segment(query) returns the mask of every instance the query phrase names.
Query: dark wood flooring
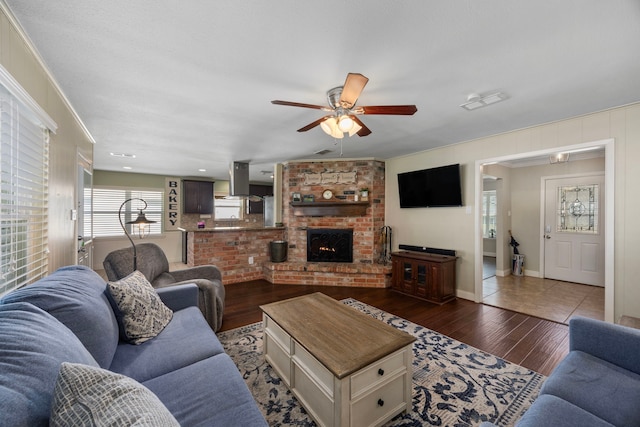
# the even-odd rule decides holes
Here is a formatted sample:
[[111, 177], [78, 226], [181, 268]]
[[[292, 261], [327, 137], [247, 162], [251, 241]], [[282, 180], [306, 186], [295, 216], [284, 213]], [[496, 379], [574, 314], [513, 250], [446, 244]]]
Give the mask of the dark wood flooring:
[[539, 318], [461, 299], [439, 306], [386, 289], [293, 285], [275, 285], [263, 280], [248, 282], [226, 285], [226, 303], [222, 331], [227, 330], [263, 320], [260, 305], [315, 292], [321, 292], [338, 300], [350, 297], [401, 317], [547, 376], [568, 352], [568, 326]]

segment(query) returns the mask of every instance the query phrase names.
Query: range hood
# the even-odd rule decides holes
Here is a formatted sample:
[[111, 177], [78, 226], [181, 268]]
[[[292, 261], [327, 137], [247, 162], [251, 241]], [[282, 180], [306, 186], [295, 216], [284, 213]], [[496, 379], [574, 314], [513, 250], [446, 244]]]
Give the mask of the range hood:
[[249, 163], [243, 162], [233, 162], [230, 166], [230, 179], [229, 194], [232, 196], [249, 196]]

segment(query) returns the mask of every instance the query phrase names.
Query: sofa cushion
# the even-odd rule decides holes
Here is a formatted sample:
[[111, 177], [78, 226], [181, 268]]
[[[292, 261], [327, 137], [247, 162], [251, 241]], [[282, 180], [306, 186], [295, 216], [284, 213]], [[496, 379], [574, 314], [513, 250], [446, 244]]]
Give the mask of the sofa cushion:
[[178, 423], [168, 410], [156, 396], [144, 386], [130, 378], [99, 368], [79, 364], [62, 363], [55, 387], [52, 407], [50, 425], [54, 427], [83, 426], [123, 426], [156, 427], [179, 427]]
[[534, 402], [521, 419], [516, 424], [517, 427], [545, 427], [549, 426], [564, 427], [613, 427], [613, 425], [578, 407], [553, 395], [540, 395]]
[[99, 366], [72, 331], [48, 313], [33, 305], [22, 302], [0, 304], [0, 404], [1, 424], [9, 426], [47, 426], [49, 418], [53, 392], [60, 365], [65, 361]]
[[149, 282], [141, 272], [135, 271], [121, 280], [113, 282], [108, 282], [107, 287], [117, 307], [117, 316], [121, 325], [121, 332], [125, 340], [133, 344], [140, 344], [158, 335], [171, 320], [173, 313], [161, 300], [157, 293]]
[[223, 353], [224, 349], [197, 307], [192, 306], [175, 312], [172, 320], [162, 332], [155, 338], [137, 346], [124, 343], [120, 344], [114, 357], [110, 370], [126, 375], [140, 381], [144, 381], [164, 374], [217, 354]]
[[106, 294], [106, 283], [95, 271], [83, 266], [71, 266], [61, 268], [52, 274], [40, 280], [35, 283], [11, 292], [2, 298], [1, 303], [27, 302], [37, 306], [49, 313], [70, 329], [77, 336], [101, 367], [106, 367], [110, 365], [118, 344], [119, 334], [117, 321]]
[[590, 412], [596, 416], [616, 426], [637, 426], [640, 419], [640, 376], [617, 366], [580, 351], [572, 351], [560, 363], [541, 388], [541, 394], [552, 394]]
[[143, 383], [147, 387], [156, 394], [175, 417], [183, 426], [200, 426], [250, 427], [268, 426], [237, 368], [227, 354], [222, 353]]

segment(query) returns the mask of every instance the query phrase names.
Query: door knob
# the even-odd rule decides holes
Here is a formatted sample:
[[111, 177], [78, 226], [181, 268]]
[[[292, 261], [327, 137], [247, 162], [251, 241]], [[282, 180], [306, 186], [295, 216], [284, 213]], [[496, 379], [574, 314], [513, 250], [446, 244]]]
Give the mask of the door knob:
[[551, 239], [551, 236], [547, 234], [545, 234], [544, 237], [546, 239]]

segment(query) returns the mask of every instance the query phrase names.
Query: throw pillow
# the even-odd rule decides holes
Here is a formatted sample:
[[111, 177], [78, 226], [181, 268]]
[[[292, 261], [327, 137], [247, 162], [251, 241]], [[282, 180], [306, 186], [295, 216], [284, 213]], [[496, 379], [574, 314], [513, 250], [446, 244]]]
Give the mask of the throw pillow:
[[116, 282], [108, 282], [107, 287], [119, 313], [115, 313], [121, 323], [124, 339], [133, 344], [140, 344], [158, 335], [172, 319], [173, 313], [161, 300], [156, 291], [141, 272], [137, 271]]
[[138, 426], [143, 427], [170, 426], [174, 427], [180, 425], [155, 394], [141, 384], [128, 377], [99, 368], [80, 364], [63, 362], [55, 386], [50, 421], [50, 426], [56, 427], [61, 426], [95, 426], [99, 427], [114, 426]]

